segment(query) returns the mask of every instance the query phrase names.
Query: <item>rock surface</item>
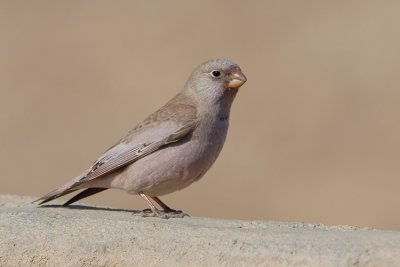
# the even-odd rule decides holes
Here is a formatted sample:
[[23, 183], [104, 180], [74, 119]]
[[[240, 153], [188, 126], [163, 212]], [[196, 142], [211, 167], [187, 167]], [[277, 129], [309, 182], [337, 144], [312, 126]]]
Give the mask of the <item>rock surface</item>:
[[155, 218], [144, 218], [133, 215], [131, 211], [81, 205], [64, 208], [54, 205], [49, 207], [39, 208], [31, 202], [34, 198], [5, 195], [0, 195], [0, 266], [308, 266], [400, 266], [400, 232], [383, 231], [345, 226], [329, 226], [289, 222], [226, 220], [206, 218], [161, 219]]

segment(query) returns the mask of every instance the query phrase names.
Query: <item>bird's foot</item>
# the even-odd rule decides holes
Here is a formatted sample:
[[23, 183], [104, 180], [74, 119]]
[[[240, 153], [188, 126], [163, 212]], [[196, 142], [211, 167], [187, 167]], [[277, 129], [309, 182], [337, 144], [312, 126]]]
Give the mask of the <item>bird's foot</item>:
[[144, 209], [144, 210], [137, 212], [134, 213], [134, 215], [138, 215], [142, 217], [158, 217], [162, 218], [163, 217], [163, 213], [162, 212], [158, 210], [154, 211], [150, 209]]
[[165, 215], [169, 218], [179, 218], [190, 217], [190, 215], [181, 211], [181, 210], [166, 209], [162, 211], [164, 214]]
[[183, 211], [168, 209], [170, 210], [161, 210], [163, 211], [157, 210], [155, 212], [150, 209], [145, 209], [140, 212], [136, 213], [133, 214], [138, 215], [144, 217], [156, 217], [165, 219], [174, 218], [180, 218], [189, 217], [191, 216], [187, 214], [182, 212]]

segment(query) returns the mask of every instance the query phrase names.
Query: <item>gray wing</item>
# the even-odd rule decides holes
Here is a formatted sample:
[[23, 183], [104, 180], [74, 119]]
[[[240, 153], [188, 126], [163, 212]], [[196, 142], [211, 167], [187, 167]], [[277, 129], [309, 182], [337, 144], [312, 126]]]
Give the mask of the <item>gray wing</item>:
[[[139, 159], [146, 156], [167, 145], [178, 141], [189, 134], [196, 126], [196, 121], [189, 121], [183, 126], [172, 132], [167, 133], [165, 132], [151, 140], [139, 143], [135, 142], [127, 143], [120, 143], [108, 150], [103, 156], [98, 159], [82, 178], [77, 181], [79, 183], [90, 181], [118, 169]], [[157, 131], [157, 129], [151, 129], [150, 131]], [[148, 134], [142, 133], [146, 135]]]
[[77, 186], [117, 170], [122, 167], [134, 162], [139, 159], [148, 155], [159, 149], [164, 147], [171, 143], [181, 140], [193, 131], [197, 125], [197, 114], [195, 106], [191, 105], [175, 103], [170, 103], [151, 115], [128, 134], [125, 138], [121, 139], [119, 143], [109, 149], [88, 169], [85, 172], [69, 182], [35, 201], [43, 200], [40, 204], [46, 203], [46, 202], [77, 190]]

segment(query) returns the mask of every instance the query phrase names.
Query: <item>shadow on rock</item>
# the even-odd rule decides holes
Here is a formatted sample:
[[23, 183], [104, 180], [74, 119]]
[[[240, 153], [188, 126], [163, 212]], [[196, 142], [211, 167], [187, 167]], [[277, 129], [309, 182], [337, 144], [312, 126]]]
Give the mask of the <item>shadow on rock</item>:
[[63, 208], [68, 209], [87, 210], [95, 210], [110, 211], [123, 212], [127, 212], [137, 214], [144, 212], [141, 210], [134, 210], [122, 209], [114, 208], [98, 207], [82, 205], [72, 205], [66, 206], [60, 205], [56, 205], [52, 204], [54, 205], [44, 205], [36, 207], [38, 208]]

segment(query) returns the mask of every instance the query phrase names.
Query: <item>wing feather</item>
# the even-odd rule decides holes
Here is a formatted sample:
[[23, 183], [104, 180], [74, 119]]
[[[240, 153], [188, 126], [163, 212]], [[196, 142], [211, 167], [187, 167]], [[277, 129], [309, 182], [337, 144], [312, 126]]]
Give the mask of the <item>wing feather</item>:
[[146, 156], [163, 147], [171, 143], [177, 142], [187, 135], [196, 127], [197, 123], [193, 120], [188, 122], [177, 130], [173, 132], [161, 139], [142, 143], [138, 145], [132, 146], [131, 145], [122, 143], [112, 148], [109, 153], [105, 153], [105, 155], [97, 160], [89, 170], [86, 175], [82, 176], [76, 183], [79, 184], [92, 180], [116, 170], [141, 158]]
[[178, 97], [172, 100], [165, 106], [151, 115], [140, 124], [118, 143], [105, 152], [90, 168], [72, 180], [35, 201], [44, 200], [39, 204], [42, 204], [76, 190], [79, 185], [117, 170], [170, 144], [183, 139], [195, 129], [198, 122], [196, 106], [182, 103]]

